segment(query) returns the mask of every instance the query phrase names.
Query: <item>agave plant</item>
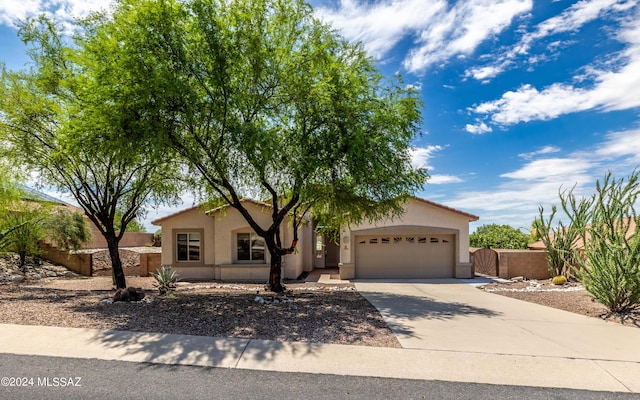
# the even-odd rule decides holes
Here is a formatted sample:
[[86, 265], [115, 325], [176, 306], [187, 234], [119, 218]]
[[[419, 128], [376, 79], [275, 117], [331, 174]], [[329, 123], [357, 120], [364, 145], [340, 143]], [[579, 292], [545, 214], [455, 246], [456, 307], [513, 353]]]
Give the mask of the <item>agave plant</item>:
[[175, 270], [173, 269], [171, 265], [163, 265], [155, 271], [158, 271], [155, 273], [151, 272], [150, 274], [152, 275], [156, 282], [155, 283], [158, 288], [161, 295], [165, 294], [171, 290], [175, 289], [176, 284], [179, 280], [179, 276]]

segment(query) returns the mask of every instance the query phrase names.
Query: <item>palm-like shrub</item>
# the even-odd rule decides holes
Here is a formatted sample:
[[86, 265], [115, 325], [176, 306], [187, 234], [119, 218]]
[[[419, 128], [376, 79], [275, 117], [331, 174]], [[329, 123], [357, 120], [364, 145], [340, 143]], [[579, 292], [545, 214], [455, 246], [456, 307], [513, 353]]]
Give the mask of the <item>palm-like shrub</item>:
[[175, 289], [176, 284], [179, 280], [179, 276], [175, 270], [173, 269], [171, 265], [163, 265], [155, 271], [158, 271], [155, 273], [150, 273], [155, 280], [155, 284], [158, 288], [161, 295]]

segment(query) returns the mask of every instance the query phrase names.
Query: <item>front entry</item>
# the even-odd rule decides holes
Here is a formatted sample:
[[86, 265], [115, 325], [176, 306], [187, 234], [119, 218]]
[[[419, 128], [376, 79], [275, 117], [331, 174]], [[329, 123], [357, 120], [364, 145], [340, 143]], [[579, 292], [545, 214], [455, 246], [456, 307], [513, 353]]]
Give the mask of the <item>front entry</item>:
[[322, 234], [314, 234], [315, 238], [314, 245], [314, 268], [337, 268], [339, 260], [339, 245], [335, 243]]

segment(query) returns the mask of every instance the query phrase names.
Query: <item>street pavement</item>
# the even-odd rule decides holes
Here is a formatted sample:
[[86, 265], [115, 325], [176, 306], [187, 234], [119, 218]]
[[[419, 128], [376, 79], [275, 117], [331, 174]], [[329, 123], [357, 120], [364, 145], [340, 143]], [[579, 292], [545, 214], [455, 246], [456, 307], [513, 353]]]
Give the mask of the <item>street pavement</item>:
[[121, 361], [262, 371], [325, 374], [522, 386], [577, 389], [612, 392], [640, 393], [640, 329], [628, 327], [483, 292], [473, 287], [477, 280], [430, 280], [426, 281], [355, 281], [356, 287], [376, 307], [399, 338], [402, 349], [242, 339], [52, 327], [0, 324], [0, 353], [23, 355]]
[[[207, 399], [254, 399], [302, 400], [341, 399], [386, 400], [390, 399], [493, 400], [549, 400], [630, 400], [638, 398], [637, 394], [588, 391], [557, 388], [540, 388], [519, 386], [399, 379], [321, 374], [287, 373], [255, 370], [167, 365], [86, 359], [33, 356], [22, 356], [2, 354], [0, 358], [0, 374], [10, 370], [12, 375], [33, 378], [32, 384], [27, 381], [25, 385], [0, 387], [0, 396], [3, 400], [26, 399], [32, 400], [149, 399]], [[75, 384], [63, 386], [55, 383], [55, 378], [60, 377], [73, 377]]]

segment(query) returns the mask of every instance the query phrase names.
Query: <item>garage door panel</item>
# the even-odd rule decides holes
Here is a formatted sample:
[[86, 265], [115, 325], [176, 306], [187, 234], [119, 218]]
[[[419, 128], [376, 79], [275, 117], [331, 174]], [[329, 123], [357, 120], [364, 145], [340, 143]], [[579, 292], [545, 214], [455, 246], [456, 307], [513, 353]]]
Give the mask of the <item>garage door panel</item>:
[[437, 278], [454, 277], [454, 244], [453, 235], [365, 235], [356, 237], [356, 278]]

